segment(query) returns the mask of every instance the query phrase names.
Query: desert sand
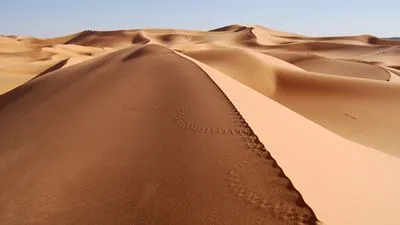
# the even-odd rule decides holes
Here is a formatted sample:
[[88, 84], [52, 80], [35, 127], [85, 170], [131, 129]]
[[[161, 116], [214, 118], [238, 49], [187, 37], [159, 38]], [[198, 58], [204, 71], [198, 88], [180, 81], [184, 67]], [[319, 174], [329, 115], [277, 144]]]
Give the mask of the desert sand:
[[13, 36], [0, 36], [0, 217], [2, 224], [304, 224], [395, 224], [399, 222], [400, 182], [400, 142], [397, 137], [400, 130], [400, 69], [400, 41], [392, 41], [368, 35], [336, 37], [311, 37], [254, 26], [233, 25], [208, 31], [161, 29], [102, 31], [86, 31], [61, 37], [47, 39]]

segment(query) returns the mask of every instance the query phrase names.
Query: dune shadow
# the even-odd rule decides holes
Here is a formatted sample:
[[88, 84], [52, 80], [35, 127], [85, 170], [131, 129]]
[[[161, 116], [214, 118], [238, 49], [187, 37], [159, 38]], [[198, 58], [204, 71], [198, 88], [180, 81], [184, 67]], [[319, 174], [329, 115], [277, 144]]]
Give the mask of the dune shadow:
[[41, 76], [51, 72], [59, 69], [63, 67], [68, 62], [69, 58], [64, 60], [63, 60], [50, 67], [37, 75], [32, 79], [35, 79]]

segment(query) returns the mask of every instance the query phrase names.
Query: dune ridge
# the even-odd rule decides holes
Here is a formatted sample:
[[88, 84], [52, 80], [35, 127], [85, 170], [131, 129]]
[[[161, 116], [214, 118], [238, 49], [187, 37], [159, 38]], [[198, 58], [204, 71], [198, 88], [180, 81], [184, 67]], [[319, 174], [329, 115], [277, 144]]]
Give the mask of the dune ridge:
[[[399, 220], [397, 203], [400, 199], [400, 183], [398, 182], [400, 166], [400, 159], [379, 152], [375, 150], [344, 139], [339, 136], [304, 118], [280, 104], [245, 86], [209, 66], [191, 58], [188, 58], [203, 68], [217, 84], [221, 87], [224, 92], [229, 93], [229, 98], [238, 109], [260, 139], [285, 170], [287, 175], [298, 189], [307, 203], [312, 207], [322, 224], [354, 224], [373, 225], [383, 223], [395, 223]], [[370, 212], [375, 212], [371, 216]]]
[[[45, 223], [72, 224], [76, 221], [83, 221], [87, 224], [109, 223], [122, 223], [205, 224], [213, 221], [219, 224], [259, 224], [261, 220], [268, 224], [317, 224], [316, 216], [266, 149], [229, 100], [207, 74], [193, 63], [158, 45], [147, 45], [143, 47], [131, 47], [81, 64], [44, 74], [5, 94], [0, 97], [1, 146], [0, 159], [1, 164], [0, 177], [0, 218], [3, 224], [41, 224]], [[78, 131], [74, 128], [84, 121], [90, 122]], [[29, 128], [24, 126], [26, 120], [31, 120]], [[155, 144], [149, 134], [159, 140]], [[92, 123], [87, 120], [90, 115]]]

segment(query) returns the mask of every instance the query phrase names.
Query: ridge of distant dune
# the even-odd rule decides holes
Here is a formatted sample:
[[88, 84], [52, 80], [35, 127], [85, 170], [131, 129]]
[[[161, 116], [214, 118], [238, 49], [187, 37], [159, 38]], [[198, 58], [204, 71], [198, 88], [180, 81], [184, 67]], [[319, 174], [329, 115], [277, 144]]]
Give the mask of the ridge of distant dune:
[[[340, 41], [344, 42], [349, 41], [348, 43], [361, 44], [378, 45], [382, 45], [393, 46], [400, 45], [400, 42], [393, 40], [382, 39], [371, 35], [360, 35], [358, 36], [342, 36], [322, 37], [307, 37], [289, 36], [291, 37], [285, 36], [285, 38], [286, 38], [294, 40], [313, 41], [330, 41], [334, 42], [336, 41]], [[357, 41], [355, 42], [350, 42], [352, 41]]]
[[226, 31], [235, 32], [241, 31], [248, 28], [245, 26], [243, 26], [236, 24], [233, 25], [230, 25], [214, 29], [210, 30], [210, 32], [228, 32]]
[[303, 69], [312, 72], [322, 73], [326, 74], [361, 78], [379, 80], [390, 81], [390, 74], [384, 69], [378, 66], [369, 63], [361, 62], [339, 59], [332, 59], [311, 54], [301, 54], [288, 52], [272, 51], [267, 51], [264, 53], [286, 61]]
[[95, 33], [97, 32], [89, 30], [84, 30], [86, 31], [83, 31], [79, 33], [78, 33], [72, 38], [65, 42], [64, 44], [75, 44], [75, 43], [80, 41], [90, 36]]
[[143, 33], [144, 32], [138, 32], [137, 34], [133, 35], [131, 42], [133, 44], [146, 44], [150, 42], [150, 39], [146, 37]]
[[66, 65], [69, 59], [64, 59], [66, 60], [63, 60], [50, 67], [44, 71], [38, 74], [35, 78], [39, 77], [50, 72], [57, 70], [61, 68], [65, 65]]

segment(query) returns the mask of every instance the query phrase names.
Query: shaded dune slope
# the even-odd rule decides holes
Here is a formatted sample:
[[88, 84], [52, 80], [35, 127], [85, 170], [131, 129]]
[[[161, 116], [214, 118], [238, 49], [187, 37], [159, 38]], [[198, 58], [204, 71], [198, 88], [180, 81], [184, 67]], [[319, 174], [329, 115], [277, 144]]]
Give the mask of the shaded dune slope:
[[215, 29], [210, 30], [210, 32], [237, 32], [242, 31], [250, 28], [247, 28], [249, 27], [239, 25], [237, 24], [233, 24], [235, 25], [230, 25]]
[[335, 75], [349, 77], [377, 80], [389, 81], [391, 77], [388, 71], [376, 65], [354, 61], [327, 58], [318, 56], [319, 55], [304, 53], [290, 52], [276, 51], [272, 50], [264, 52], [264, 53], [277, 58], [281, 59], [308, 71], [313, 72], [321, 73], [331, 75]]
[[289, 36], [285, 36], [285, 38], [296, 40], [318, 41], [341, 41], [345, 42], [348, 41], [348, 43], [354, 43], [351, 41], [356, 41], [355, 43], [361, 44], [378, 45], [391, 45], [395, 46], [400, 44], [400, 41], [382, 39], [374, 36], [368, 35], [359, 35], [357, 36], [347, 36], [327, 37], [307, 37]]
[[126, 31], [122, 30], [112, 31], [92, 31], [84, 31], [80, 33], [75, 37], [63, 44], [72, 44], [85, 46], [100, 47], [105, 47], [123, 45], [127, 45], [131, 44], [133, 39], [138, 39], [137, 33], [131, 34]]
[[316, 224], [316, 216], [266, 149], [225, 95], [202, 69], [193, 63], [160, 46], [148, 45], [144, 47], [132, 47], [66, 68], [44, 74], [0, 96], [0, 179], [0, 219], [3, 224], [166, 224]]

